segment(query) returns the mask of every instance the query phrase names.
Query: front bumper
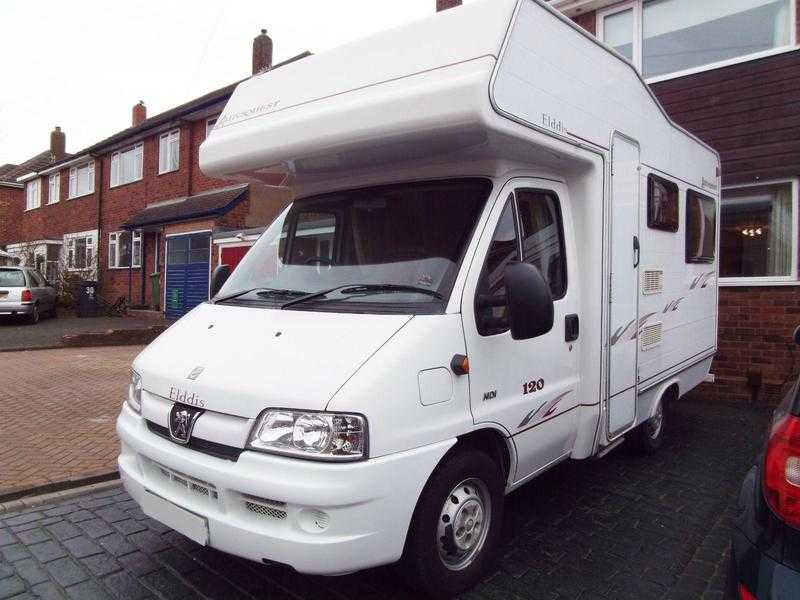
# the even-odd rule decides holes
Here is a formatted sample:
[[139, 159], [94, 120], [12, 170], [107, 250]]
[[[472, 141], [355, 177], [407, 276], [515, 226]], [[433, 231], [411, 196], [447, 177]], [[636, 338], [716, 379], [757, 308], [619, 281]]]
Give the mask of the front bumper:
[[0, 315], [29, 315], [33, 310], [33, 302], [8, 302], [0, 301]]
[[755, 466], [747, 475], [742, 486], [732, 534], [732, 566], [733, 588], [742, 585], [759, 600], [779, 600], [800, 598], [800, 535], [783, 524], [770, 510], [762, 500], [760, 485], [759, 471]]
[[[153, 494], [192, 513], [207, 520], [207, 545], [225, 552], [257, 561], [271, 561], [288, 565], [302, 573], [331, 575], [351, 572], [396, 561], [401, 557], [409, 524], [418, 498], [430, 474], [456, 440], [452, 440], [400, 453], [359, 462], [336, 464], [289, 458], [249, 451], [243, 452], [236, 462], [210, 456], [181, 446], [151, 433], [142, 419], [125, 404], [117, 422], [117, 430], [121, 443], [119, 470], [125, 488], [138, 503], [147, 506], [149, 496]], [[164, 522], [180, 530], [183, 524]]]

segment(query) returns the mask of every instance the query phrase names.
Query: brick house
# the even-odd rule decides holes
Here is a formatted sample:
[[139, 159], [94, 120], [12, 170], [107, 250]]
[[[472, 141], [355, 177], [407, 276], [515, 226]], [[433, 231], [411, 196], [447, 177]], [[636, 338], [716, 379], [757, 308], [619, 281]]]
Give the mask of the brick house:
[[552, 5], [630, 60], [638, 69], [674, 121], [720, 151], [722, 163], [722, 196], [720, 250], [720, 308], [719, 351], [712, 368], [716, 383], [708, 390], [726, 398], [773, 400], [796, 368], [791, 332], [800, 322], [800, 290], [798, 278], [798, 179], [800, 175], [800, 49], [797, 44], [799, 27], [799, 0], [740, 0], [736, 2], [709, 0], [552, 0]]
[[[223, 257], [227, 263], [236, 263], [242, 254], [241, 248], [255, 242], [251, 229], [266, 226], [289, 199], [286, 193], [262, 186], [244, 185], [208, 178], [198, 168], [199, 147], [210, 131], [235, 87], [235, 83], [147, 119], [145, 104], [141, 101], [132, 108], [131, 126], [78, 152], [49, 160], [18, 166], [4, 176], [9, 192], [0, 192], [0, 214], [7, 215], [0, 230], [0, 245], [24, 262], [33, 260], [51, 280], [64, 273], [86, 279], [98, 279], [100, 296], [110, 303], [123, 296], [133, 306], [162, 310], [170, 317], [177, 317], [208, 297], [210, 272]], [[253, 43], [253, 74], [282, 66], [272, 64], [272, 42], [264, 30]], [[226, 256], [227, 244], [239, 248]]]

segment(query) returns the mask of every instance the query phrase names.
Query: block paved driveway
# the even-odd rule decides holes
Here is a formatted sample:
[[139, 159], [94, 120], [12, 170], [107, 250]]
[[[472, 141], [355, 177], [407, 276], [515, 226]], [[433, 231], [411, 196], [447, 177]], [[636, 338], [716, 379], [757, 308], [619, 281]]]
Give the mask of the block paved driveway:
[[[595, 599], [720, 598], [727, 561], [728, 526], [740, 480], [755, 459], [767, 421], [767, 411], [683, 401], [674, 406], [672, 437], [656, 457], [640, 458], [618, 451], [598, 462], [565, 463], [509, 497], [501, 554], [490, 575], [467, 598]], [[414, 598], [389, 566], [339, 578], [305, 577], [287, 569], [248, 562], [199, 546], [145, 516], [122, 490], [116, 488], [20, 512], [0, 514], [0, 597], [95, 598], [152, 598], [389, 599]]]
[[4, 352], [0, 354], [0, 496], [16, 490], [115, 471], [118, 448], [114, 424], [127, 390], [131, 362], [142, 348], [134, 346]]

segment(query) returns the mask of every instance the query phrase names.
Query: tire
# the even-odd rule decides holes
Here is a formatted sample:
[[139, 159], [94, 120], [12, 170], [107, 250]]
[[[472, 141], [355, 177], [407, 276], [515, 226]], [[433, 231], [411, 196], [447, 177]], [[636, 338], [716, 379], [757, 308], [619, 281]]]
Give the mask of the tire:
[[32, 326], [38, 323], [40, 319], [40, 313], [39, 304], [35, 303], [33, 306], [33, 311], [28, 317], [28, 321]]
[[654, 417], [643, 423], [635, 430], [634, 447], [639, 454], [651, 455], [656, 453], [663, 444], [667, 418], [663, 399], [661, 400], [656, 410]]
[[478, 582], [495, 557], [502, 527], [505, 481], [501, 478], [502, 468], [486, 454], [477, 450], [464, 448], [451, 451], [430, 477], [419, 499], [413, 516], [400, 566], [408, 582], [419, 591], [435, 598], [451, 597], [472, 588]]

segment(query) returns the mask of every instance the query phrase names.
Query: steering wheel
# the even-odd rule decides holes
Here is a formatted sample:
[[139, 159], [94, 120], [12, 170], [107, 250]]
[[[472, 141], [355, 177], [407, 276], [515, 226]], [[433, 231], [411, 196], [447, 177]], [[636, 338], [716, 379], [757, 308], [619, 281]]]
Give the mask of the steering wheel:
[[322, 256], [315, 256], [307, 258], [304, 262], [305, 265], [316, 264], [326, 264], [330, 266], [334, 264], [332, 259], [328, 257]]
[[317, 264], [317, 273], [321, 274], [322, 270], [321, 265], [327, 265], [327, 270], [331, 269], [334, 263], [333, 259], [325, 256], [315, 256], [307, 258], [304, 262], [305, 265]]

